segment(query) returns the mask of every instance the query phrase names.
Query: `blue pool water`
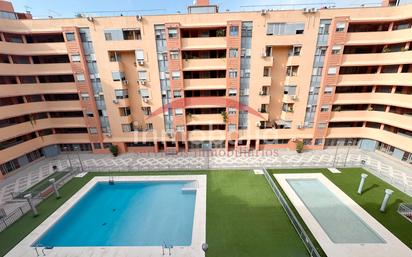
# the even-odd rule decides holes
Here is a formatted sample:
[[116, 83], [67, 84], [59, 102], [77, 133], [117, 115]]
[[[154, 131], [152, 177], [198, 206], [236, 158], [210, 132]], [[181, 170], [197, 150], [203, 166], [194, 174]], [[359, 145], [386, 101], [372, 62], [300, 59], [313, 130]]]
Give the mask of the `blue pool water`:
[[191, 246], [196, 191], [181, 191], [188, 182], [120, 182], [110, 185], [106, 182], [98, 183], [86, 194], [63, 216], [32, 245], [61, 247], [82, 246], [159, 246], [164, 243], [175, 246]]
[[354, 243], [358, 244], [363, 243], [385, 243], [385, 241], [373, 230], [357, 215], [332, 192], [320, 181], [317, 179], [287, 179], [287, 181], [329, 237], [334, 243]]

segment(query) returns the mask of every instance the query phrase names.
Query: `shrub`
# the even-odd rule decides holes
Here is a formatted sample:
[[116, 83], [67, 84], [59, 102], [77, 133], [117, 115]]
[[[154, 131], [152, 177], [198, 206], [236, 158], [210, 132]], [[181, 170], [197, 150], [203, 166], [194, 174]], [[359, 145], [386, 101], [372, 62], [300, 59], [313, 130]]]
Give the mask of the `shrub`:
[[118, 156], [119, 152], [118, 146], [116, 145], [111, 145], [109, 149], [112, 154], [114, 157]]
[[299, 154], [300, 153], [303, 151], [303, 147], [304, 145], [302, 141], [297, 140], [295, 143], [296, 143], [296, 150]]

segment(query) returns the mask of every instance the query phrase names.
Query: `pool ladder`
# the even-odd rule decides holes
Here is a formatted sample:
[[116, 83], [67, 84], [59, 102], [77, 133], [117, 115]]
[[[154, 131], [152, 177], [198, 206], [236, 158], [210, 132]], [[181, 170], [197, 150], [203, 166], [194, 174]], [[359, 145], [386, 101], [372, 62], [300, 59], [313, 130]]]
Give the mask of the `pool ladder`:
[[164, 242], [163, 241], [162, 248], [162, 254], [164, 257], [165, 253], [165, 249], [168, 249], [169, 257], [171, 254], [171, 250], [173, 247], [173, 245], [168, 245]]

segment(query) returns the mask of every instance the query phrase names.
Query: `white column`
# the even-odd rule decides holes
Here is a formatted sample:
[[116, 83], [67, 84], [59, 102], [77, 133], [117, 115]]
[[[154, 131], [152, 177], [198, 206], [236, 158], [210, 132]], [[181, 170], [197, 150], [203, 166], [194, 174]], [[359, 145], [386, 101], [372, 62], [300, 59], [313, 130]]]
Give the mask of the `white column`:
[[49, 181], [52, 185], [54, 191], [56, 195], [56, 198], [60, 198], [60, 195], [55, 182], [55, 178], [51, 178]]
[[385, 190], [385, 194], [380, 210], [382, 212], [386, 211], [385, 210], [390, 197], [393, 193], [393, 190], [387, 189]]
[[362, 194], [363, 187], [366, 179], [368, 175], [364, 173], [361, 174], [361, 179], [358, 189], [358, 194]]
[[32, 201], [32, 195], [30, 193], [26, 195], [25, 194], [24, 198], [27, 199], [28, 202], [32, 211], [33, 211], [34, 216], [38, 216], [38, 212], [33, 202]]

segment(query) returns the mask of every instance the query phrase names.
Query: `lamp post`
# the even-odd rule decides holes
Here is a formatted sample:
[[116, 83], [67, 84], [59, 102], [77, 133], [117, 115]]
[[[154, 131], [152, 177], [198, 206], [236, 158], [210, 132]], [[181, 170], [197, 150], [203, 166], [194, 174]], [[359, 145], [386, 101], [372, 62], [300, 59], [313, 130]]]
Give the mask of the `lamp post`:
[[202, 246], [202, 250], [206, 253], [208, 249], [208, 244], [207, 243], [203, 243]]
[[63, 148], [65, 151], [69, 164], [70, 170], [74, 169], [73, 168], [72, 165], [68, 152], [68, 148], [69, 147], [65, 146]]
[[363, 173], [361, 175], [361, 179], [358, 189], [358, 194], [362, 194], [363, 187], [366, 179], [368, 176], [367, 174]]
[[33, 204], [32, 195], [30, 194], [31, 193], [27, 194], [23, 197], [27, 200], [30, 207], [33, 213], [33, 214], [35, 217], [38, 216], [38, 212], [34, 203]]
[[60, 197], [60, 195], [55, 182], [55, 178], [52, 178], [48, 181], [51, 183], [56, 196], [56, 199], [59, 199]]
[[84, 172], [84, 170], [82, 162], [79, 154], [80, 148], [79, 146], [75, 146], [74, 148], [76, 151], [77, 156], [80, 164], [81, 172]]

